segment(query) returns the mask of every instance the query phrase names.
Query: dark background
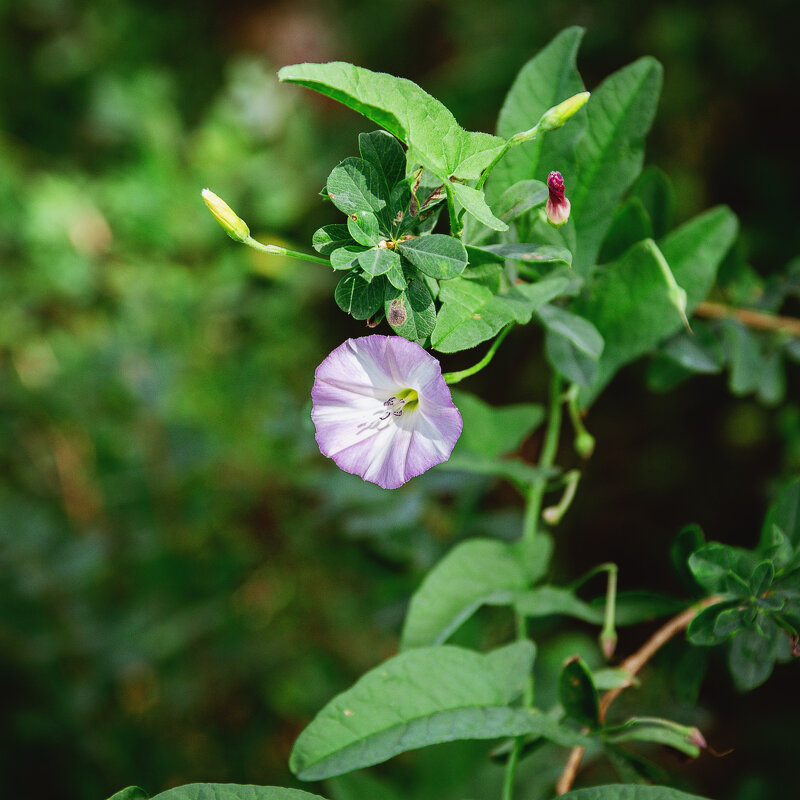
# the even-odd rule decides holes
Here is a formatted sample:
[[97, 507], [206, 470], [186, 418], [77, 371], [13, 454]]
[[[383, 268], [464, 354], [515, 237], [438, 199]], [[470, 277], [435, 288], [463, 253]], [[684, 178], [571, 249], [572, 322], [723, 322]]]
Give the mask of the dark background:
[[[333, 277], [313, 265], [256, 255], [227, 240], [204, 209], [198, 192], [207, 184], [230, 202], [261, 238], [308, 250], [312, 231], [337, 215], [316, 196], [333, 164], [356, 151], [356, 133], [371, 126], [355, 114], [297, 88], [276, 84], [274, 70], [286, 63], [340, 59], [410, 78], [447, 104], [466, 128], [490, 130], [517, 69], [565, 25], [588, 27], [578, 64], [588, 88], [640, 55], [652, 54], [665, 66], [664, 93], [646, 156], [675, 182], [678, 222], [715, 203], [728, 203], [742, 219], [741, 251], [762, 277], [780, 271], [798, 254], [796, 129], [798, 4], [794, 2], [507, 2], [281, 3], [22, 0], [0, 3], [0, 673], [0, 796], [98, 800], [131, 783], [153, 792], [199, 780], [294, 785], [285, 762], [296, 734], [330, 697], [395, 649], [404, 605], [427, 568], [460, 538], [478, 534], [516, 536], [520, 506], [509, 488], [437, 470], [390, 494], [339, 472], [317, 453], [307, 414], [313, 368], [341, 339], [364, 331], [332, 304]], [[683, 524], [699, 522], [709, 538], [752, 547], [767, 503], [782, 480], [800, 469], [800, 415], [797, 370], [789, 373], [788, 402], [776, 409], [729, 394], [724, 376], [698, 377], [661, 396], [648, 391], [644, 363], [622, 371], [586, 420], [598, 444], [559, 535], [554, 577], [568, 581], [601, 560], [619, 562], [621, 586], [683, 591], [667, 560], [668, 543]], [[647, 671], [637, 704], [701, 726], [714, 750], [734, 753], [688, 765], [656, 752], [679, 784], [716, 798], [747, 800], [783, 796], [794, 780], [797, 667], [780, 666], [768, 684], [742, 697], [734, 692], [720, 653], [713, 657], [698, 706], [677, 700], [670, 679], [683, 649], [676, 645]], [[501, 772], [470, 744], [402, 758], [373, 772], [414, 798], [496, 795]], [[536, 330], [514, 331], [488, 370], [464, 386], [496, 402], [542, 401], [546, 377]], [[590, 645], [591, 630], [552, 624], [540, 629], [543, 664]], [[486, 614], [463, 634], [475, 644], [487, 645], [511, 624], [504, 616]], [[319, 791], [345, 800], [376, 796], [374, 785], [343, 781]], [[635, 650], [650, 630], [645, 625], [622, 633], [620, 654]], [[610, 779], [590, 764], [586, 781]], [[535, 435], [523, 449], [533, 459], [539, 443]], [[541, 772], [561, 770], [562, 754]], [[560, 463], [576, 462], [566, 443]]]

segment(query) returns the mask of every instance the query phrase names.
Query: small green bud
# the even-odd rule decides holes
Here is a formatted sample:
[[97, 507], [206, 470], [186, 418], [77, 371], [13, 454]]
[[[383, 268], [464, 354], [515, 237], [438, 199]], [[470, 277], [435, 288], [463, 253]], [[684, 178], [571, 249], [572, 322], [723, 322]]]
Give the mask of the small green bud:
[[586, 459], [590, 458], [594, 451], [595, 447], [595, 438], [587, 431], [583, 430], [576, 435], [574, 442], [574, 447], [576, 452], [582, 459]]
[[538, 124], [539, 130], [543, 132], [555, 130], [561, 127], [579, 110], [585, 105], [590, 96], [590, 92], [581, 92], [567, 99], [545, 112]]
[[604, 656], [607, 661], [611, 659], [615, 651], [618, 639], [616, 631], [612, 629], [610, 630], [603, 630], [599, 637], [599, 643]]
[[248, 240], [250, 236], [250, 232], [246, 223], [232, 210], [228, 204], [209, 189], [207, 188], [202, 191], [203, 199], [212, 214], [229, 236], [236, 241], [240, 242], [244, 242]]

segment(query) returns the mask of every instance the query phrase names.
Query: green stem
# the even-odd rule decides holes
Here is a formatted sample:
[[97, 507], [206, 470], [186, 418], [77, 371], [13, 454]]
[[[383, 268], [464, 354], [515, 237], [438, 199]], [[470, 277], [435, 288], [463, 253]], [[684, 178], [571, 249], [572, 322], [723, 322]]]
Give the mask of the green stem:
[[476, 185], [476, 190], [481, 190], [486, 182], [491, 171], [506, 153], [511, 145], [511, 140], [507, 140], [503, 148], [482, 173]]
[[[538, 466], [545, 475], [553, 465], [557, 450], [561, 425], [563, 398], [561, 392], [562, 385], [560, 376], [554, 373], [550, 381], [549, 414], [545, 438]], [[542, 503], [547, 481], [546, 477], [537, 477], [532, 483], [529, 490], [522, 538], [531, 541], [537, 532]], [[525, 737], [520, 735], [514, 739], [504, 778], [502, 800], [512, 800], [517, 768], [524, 745]], [[526, 681], [522, 700], [524, 708], [533, 708], [534, 688], [532, 673]], [[522, 641], [528, 639], [526, 619], [522, 614], [516, 614], [517, 640]]]
[[455, 384], [468, 377], [477, 373], [489, 364], [500, 345], [511, 329], [514, 323], [510, 323], [500, 332], [483, 358], [473, 366], [459, 371], [447, 373], [443, 375], [444, 379], [447, 384]]
[[535, 479], [530, 487], [523, 528], [523, 538], [530, 540], [535, 538], [538, 528], [543, 498], [547, 483], [546, 474], [553, 465], [558, 446], [562, 416], [562, 409], [561, 380], [560, 376], [554, 373], [550, 384], [549, 407], [549, 415], [544, 442], [538, 466], [543, 474]]
[[254, 249], [273, 255], [280, 255], [323, 265], [330, 266], [330, 261], [326, 259], [297, 251], [290, 250], [276, 245], [266, 245], [261, 243], [249, 236], [242, 242]]
[[446, 182], [445, 187], [451, 232], [454, 237], [461, 238], [462, 228], [457, 217], [455, 207], [455, 199], [451, 188], [448, 182]]

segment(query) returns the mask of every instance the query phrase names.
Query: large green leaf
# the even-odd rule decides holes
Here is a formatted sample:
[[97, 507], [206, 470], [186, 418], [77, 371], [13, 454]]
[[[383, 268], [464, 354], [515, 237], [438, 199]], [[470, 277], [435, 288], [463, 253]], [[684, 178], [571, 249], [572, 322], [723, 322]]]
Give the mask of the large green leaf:
[[692, 795], [665, 786], [647, 786], [615, 784], [576, 790], [559, 796], [559, 800], [706, 800], [700, 796]]
[[[622, 258], [603, 267], [585, 295], [576, 300], [574, 311], [592, 322], [605, 341], [597, 375], [591, 387], [582, 391], [581, 401], [584, 406], [589, 405], [620, 367], [636, 359], [682, 327], [682, 322], [669, 296], [667, 284], [656, 257], [647, 241], [627, 250]], [[688, 222], [659, 243], [661, 251], [668, 263], [677, 282], [687, 292], [687, 314], [703, 300], [713, 282], [719, 264], [732, 243], [737, 229], [736, 219], [727, 208], [717, 207]]]
[[583, 660], [578, 656], [573, 656], [564, 666], [559, 677], [559, 700], [567, 716], [580, 724], [594, 730], [600, 726], [598, 693], [590, 670]]
[[519, 404], [504, 406], [495, 406], [485, 403], [476, 396], [462, 390], [452, 390], [452, 397], [461, 414], [465, 426], [456, 447], [490, 458], [495, 458], [516, 449], [527, 435], [544, 421], [545, 414], [544, 407], [537, 404]]
[[641, 170], [644, 154], [644, 140], [653, 120], [661, 87], [662, 69], [659, 63], [650, 57], [645, 57], [611, 75], [596, 90], [586, 108], [586, 128], [575, 149], [575, 168], [568, 164], [563, 171], [577, 238], [577, 249], [573, 266], [579, 274], [587, 276], [596, 262], [600, 247], [621, 199], [636, 179]]
[[432, 570], [412, 597], [402, 633], [401, 648], [405, 649], [442, 643], [483, 604], [510, 604], [512, 591], [525, 589], [531, 582], [542, 575], [548, 564], [552, 545], [550, 537], [538, 537], [530, 548], [489, 539], [474, 539], [463, 542], [452, 549]]
[[[505, 139], [533, 127], [544, 112], [558, 103], [583, 90], [584, 86], [576, 67], [576, 56], [584, 31], [578, 27], [571, 27], [561, 32], [542, 50], [523, 67], [516, 78], [505, 100], [498, 119], [498, 134]], [[585, 124], [585, 110], [581, 110], [561, 129], [539, 136], [534, 140], [510, 149], [493, 170], [488, 186], [491, 197], [497, 197], [518, 181], [526, 179], [536, 179], [544, 181], [551, 170], [563, 170], [567, 160], [572, 161], [572, 149]]]
[[278, 74], [280, 80], [297, 83], [337, 100], [372, 120], [409, 146], [409, 158], [428, 168], [444, 181], [452, 176], [464, 180], [476, 179], [504, 147], [504, 141], [486, 133], [469, 132], [460, 127], [451, 112], [442, 104], [411, 81], [340, 62], [322, 64], [307, 63], [283, 67]]
[[509, 322], [527, 323], [537, 308], [562, 293], [569, 284], [569, 279], [561, 275], [530, 284], [519, 284], [500, 294], [496, 294], [489, 288], [481, 283], [461, 278], [443, 283], [439, 292], [442, 303], [432, 335], [432, 346], [442, 352], [454, 352], [472, 347], [492, 337]]
[[[280, 787], [211, 783], [193, 783], [171, 789], [152, 797], [151, 800], [325, 800], [321, 796], [300, 790]], [[134, 786], [114, 794], [110, 800], [147, 800], [147, 794]]]
[[448, 645], [408, 650], [390, 659], [366, 674], [351, 688], [329, 702], [297, 739], [290, 758], [290, 768], [302, 780], [313, 780], [333, 776], [382, 762], [400, 753], [436, 743], [464, 739], [489, 739], [535, 732], [535, 716], [526, 710], [511, 708], [508, 704], [521, 693], [532, 666], [535, 650], [531, 642], [519, 642], [484, 655]]

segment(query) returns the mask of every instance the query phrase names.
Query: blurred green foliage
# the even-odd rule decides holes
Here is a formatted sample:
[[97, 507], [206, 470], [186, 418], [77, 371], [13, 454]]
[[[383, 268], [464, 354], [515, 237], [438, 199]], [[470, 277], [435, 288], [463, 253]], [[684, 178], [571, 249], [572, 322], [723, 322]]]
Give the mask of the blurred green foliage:
[[[541, 4], [511, 0], [486, 8], [476, 0], [399, 3], [389, 11], [375, 3], [227, 4], [70, 0], [0, 1], [0, 677], [0, 795], [98, 799], [131, 782], [153, 791], [196, 780], [288, 784], [287, 756], [296, 734], [329, 697], [395, 649], [404, 602], [424, 570], [456, 541], [477, 533], [507, 538], [519, 522], [505, 487], [437, 471], [390, 495], [339, 472], [317, 452], [306, 409], [314, 367], [340, 339], [363, 330], [332, 307], [333, 278], [308, 265], [253, 254], [230, 243], [207, 213], [198, 193], [207, 184], [232, 204], [259, 237], [307, 250], [314, 227], [337, 220], [316, 195], [332, 165], [355, 152], [360, 120], [276, 83], [273, 70], [284, 63], [341, 58], [415, 79], [447, 104], [467, 128], [490, 130], [511, 78], [532, 53], [567, 23], [589, 26], [581, 67], [589, 83], [646, 52], [665, 62], [666, 90], [648, 156], [676, 180], [679, 219], [713, 202], [727, 202], [741, 215], [755, 267], [765, 274], [797, 254], [792, 162], [795, 146], [788, 99], [799, 78], [792, 38], [798, 26], [796, 2], [690, 2]], [[646, 524], [653, 561], [660, 561], [677, 526], [698, 517], [712, 538], [753, 546], [770, 481], [800, 465], [800, 412], [795, 404], [773, 413], [750, 401], [730, 400], [718, 378], [699, 378], [664, 397], [649, 395], [637, 373], [625, 373], [591, 418], [598, 445], [558, 554], [571, 579], [582, 566], [611, 558], [621, 562], [623, 584], [634, 585]], [[736, 742], [737, 762], [696, 766], [683, 779], [733, 799], [767, 798], [788, 780], [789, 719], [778, 723], [790, 685], [779, 676], [745, 701], [732, 695], [723, 670], [712, 666], [712, 698], [719, 714], [696, 710], [719, 751]], [[405, 768], [405, 796], [423, 798], [494, 792], [501, 774], [492, 764], [473, 765], [470, 744], [447, 746], [391, 766], [384, 777]], [[541, 372], [516, 367], [531, 334], [512, 334], [489, 376], [469, 387], [503, 402], [541, 400]], [[599, 658], [592, 642], [542, 623], [543, 665], [579, 651], [591, 665]], [[679, 654], [669, 652], [644, 691], [654, 710], [675, 703], [667, 675]], [[336, 800], [369, 796], [373, 778], [354, 775], [329, 788]], [[460, 636], [486, 636], [480, 616]], [[530, 759], [523, 770], [554, 769]]]

